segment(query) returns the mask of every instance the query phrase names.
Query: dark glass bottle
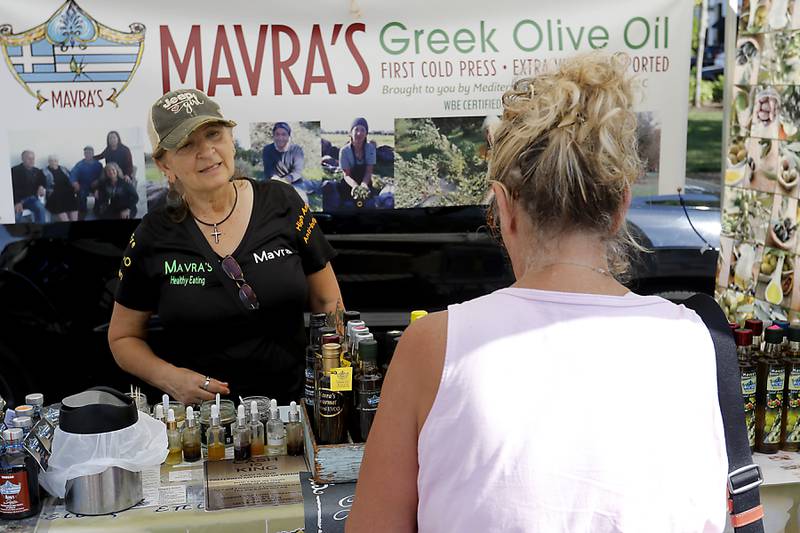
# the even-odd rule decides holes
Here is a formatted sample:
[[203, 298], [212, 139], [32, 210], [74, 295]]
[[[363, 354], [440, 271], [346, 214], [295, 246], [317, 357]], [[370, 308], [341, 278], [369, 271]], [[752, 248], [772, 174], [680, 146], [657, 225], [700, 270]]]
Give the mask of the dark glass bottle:
[[745, 321], [744, 329], [748, 329], [752, 331], [752, 346], [751, 353], [757, 352], [762, 349], [763, 339], [763, 321], [756, 319], [749, 319]]
[[[309, 341], [305, 355], [305, 375], [304, 396], [303, 400], [306, 408], [306, 413], [314, 413], [315, 383], [314, 384], [316, 372], [315, 367], [316, 361], [315, 354], [321, 350], [321, 330], [326, 324], [326, 313], [315, 313], [310, 316], [309, 325]], [[314, 430], [314, 418], [312, 416], [310, 421]]]
[[401, 331], [391, 331], [387, 332], [386, 343], [386, 351], [385, 360], [381, 368], [383, 376], [386, 376], [391, 362], [403, 332]]
[[737, 355], [739, 364], [741, 384], [741, 389], [743, 398], [745, 418], [749, 443], [751, 451], [755, 449], [756, 433], [756, 405], [757, 383], [757, 374], [756, 365], [751, 361], [752, 339], [752, 331], [748, 329], [737, 329], [734, 333], [737, 349]]
[[342, 392], [332, 390], [331, 379], [331, 370], [339, 367], [341, 344], [324, 344], [322, 348], [322, 364], [320, 373], [318, 377], [319, 389], [317, 400], [317, 421], [319, 437], [318, 442], [322, 444], [338, 444], [346, 442], [347, 438], [346, 423], [345, 400]]
[[784, 365], [781, 355], [781, 345], [783, 338], [783, 330], [773, 325], [766, 329], [764, 348], [757, 363], [757, 393], [756, 416], [756, 450], [762, 453], [775, 453], [779, 450], [781, 439], [782, 417], [782, 408], [784, 391], [785, 373]]
[[359, 436], [361, 441], [366, 441], [379, 404], [383, 375], [378, 371], [377, 360], [377, 343], [372, 339], [365, 339], [358, 342], [359, 357], [362, 365], [362, 369], [355, 383], [358, 418]]
[[781, 449], [788, 451], [800, 451], [800, 325], [789, 325], [787, 333], [789, 347], [785, 363], [785, 384], [782, 423], [782, 436]]
[[38, 471], [38, 466], [32, 456], [23, 449], [23, 432], [21, 428], [12, 428], [4, 431], [2, 435], [7, 444], [0, 455], [0, 519], [14, 520], [26, 518], [37, 515], [41, 509], [41, 502], [39, 494]]

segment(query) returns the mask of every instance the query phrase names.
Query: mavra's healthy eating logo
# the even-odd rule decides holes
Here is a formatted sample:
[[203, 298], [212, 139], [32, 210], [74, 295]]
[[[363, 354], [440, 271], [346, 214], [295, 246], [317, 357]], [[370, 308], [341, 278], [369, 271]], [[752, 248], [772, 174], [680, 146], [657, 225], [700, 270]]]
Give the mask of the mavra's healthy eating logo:
[[96, 21], [73, 0], [67, 0], [47, 21], [24, 32], [15, 34], [10, 24], [0, 24], [0, 42], [5, 60], [15, 78], [31, 96], [37, 99], [36, 108], [40, 110], [45, 103], [51, 102], [53, 108], [72, 107], [103, 107], [105, 100], [117, 106], [117, 100], [130, 82], [140, 63], [144, 47], [145, 26], [140, 23], [129, 24], [130, 32], [115, 30]]

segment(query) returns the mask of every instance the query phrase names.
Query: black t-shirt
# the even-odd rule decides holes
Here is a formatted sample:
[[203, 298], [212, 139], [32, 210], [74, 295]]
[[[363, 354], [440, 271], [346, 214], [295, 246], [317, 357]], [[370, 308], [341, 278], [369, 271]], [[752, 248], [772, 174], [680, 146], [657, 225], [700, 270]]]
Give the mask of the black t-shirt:
[[278, 180], [251, 181], [254, 192], [254, 203], [251, 217], [243, 239], [232, 255], [242, 268], [245, 280], [254, 289], [260, 304], [259, 310], [249, 311], [239, 299], [237, 285], [222, 272], [219, 256], [214, 253], [190, 215], [181, 223], [172, 222], [163, 209], [156, 209], [146, 215], [133, 235], [124, 256], [115, 301], [131, 309], [158, 313], [164, 326], [166, 341], [156, 354], [172, 363], [229, 383], [233, 398], [255, 394], [266, 395], [282, 404], [301, 398], [304, 372], [304, 349], [306, 342], [303, 315], [309, 297], [306, 276], [322, 269], [335, 254], [309, 210], [292, 187]]

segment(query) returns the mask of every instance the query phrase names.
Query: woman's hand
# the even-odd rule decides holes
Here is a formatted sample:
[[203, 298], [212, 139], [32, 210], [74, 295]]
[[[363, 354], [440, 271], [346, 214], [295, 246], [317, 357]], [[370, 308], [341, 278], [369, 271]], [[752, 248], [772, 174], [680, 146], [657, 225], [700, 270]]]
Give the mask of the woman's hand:
[[211, 378], [206, 389], [203, 388], [207, 377], [187, 368], [183, 368], [175, 367], [166, 381], [167, 392], [173, 397], [185, 405], [200, 404], [202, 401], [214, 399], [216, 394], [226, 395], [230, 393], [227, 383]]

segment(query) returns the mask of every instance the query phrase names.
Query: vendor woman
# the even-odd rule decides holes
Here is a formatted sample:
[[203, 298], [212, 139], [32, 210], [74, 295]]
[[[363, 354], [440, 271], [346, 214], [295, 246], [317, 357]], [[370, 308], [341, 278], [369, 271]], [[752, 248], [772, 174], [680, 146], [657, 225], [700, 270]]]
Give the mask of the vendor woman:
[[[119, 367], [188, 405], [213, 398], [216, 393], [233, 396], [265, 395], [285, 404], [302, 396], [305, 338], [303, 312], [308, 307], [311, 312], [331, 312], [342, 305], [339, 287], [329, 261], [335, 254], [308, 209], [291, 186], [279, 180], [256, 181], [234, 177], [234, 145], [232, 131], [235, 123], [224, 118], [217, 104], [201, 91], [180, 88], [159, 98], [151, 108], [149, 120], [154, 159], [169, 183], [167, 206], [148, 212], [133, 235], [122, 261], [108, 341]], [[147, 343], [147, 324], [152, 314], [158, 314], [165, 333], [164, 346]]]

